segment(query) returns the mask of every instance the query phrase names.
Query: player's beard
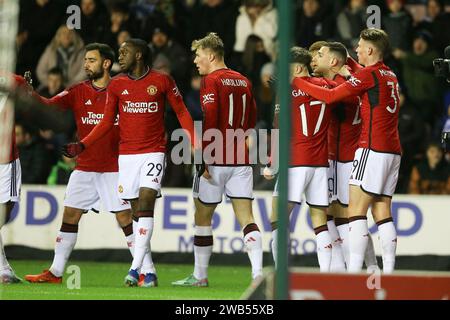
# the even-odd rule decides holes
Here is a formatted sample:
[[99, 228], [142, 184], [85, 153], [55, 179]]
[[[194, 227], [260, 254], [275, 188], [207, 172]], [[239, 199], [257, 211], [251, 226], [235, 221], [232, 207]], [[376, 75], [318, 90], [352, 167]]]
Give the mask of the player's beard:
[[103, 70], [97, 70], [93, 71], [90, 71], [86, 72], [89, 79], [90, 80], [95, 81], [93, 80], [97, 80], [103, 77]]

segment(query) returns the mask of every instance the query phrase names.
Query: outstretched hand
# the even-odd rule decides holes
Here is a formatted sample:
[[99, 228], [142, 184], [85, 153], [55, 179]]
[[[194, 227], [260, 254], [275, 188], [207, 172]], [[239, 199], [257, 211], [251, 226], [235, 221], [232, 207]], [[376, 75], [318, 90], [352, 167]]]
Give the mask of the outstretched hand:
[[63, 155], [69, 158], [73, 158], [77, 156], [83, 152], [85, 148], [84, 144], [80, 142], [76, 142], [74, 143], [70, 143], [63, 146], [62, 151]]

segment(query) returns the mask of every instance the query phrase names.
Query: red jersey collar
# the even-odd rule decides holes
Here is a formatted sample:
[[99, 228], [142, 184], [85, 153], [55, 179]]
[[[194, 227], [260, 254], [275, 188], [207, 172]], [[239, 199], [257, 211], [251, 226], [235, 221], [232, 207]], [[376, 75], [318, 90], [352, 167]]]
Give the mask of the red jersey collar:
[[147, 67], [147, 69], [145, 73], [141, 76], [138, 78], [133, 78], [133, 76], [129, 73], [126, 75], [132, 80], [137, 80], [135, 81], [142, 79], [148, 75], [151, 69], [150, 67]]

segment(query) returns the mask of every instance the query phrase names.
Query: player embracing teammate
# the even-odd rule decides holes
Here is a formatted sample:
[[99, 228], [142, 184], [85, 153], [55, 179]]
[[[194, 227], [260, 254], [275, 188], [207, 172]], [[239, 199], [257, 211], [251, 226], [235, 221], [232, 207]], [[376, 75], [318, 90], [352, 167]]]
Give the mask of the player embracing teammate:
[[349, 259], [348, 272], [361, 272], [369, 236], [366, 214], [370, 205], [374, 219], [377, 224], [382, 246], [383, 273], [392, 273], [395, 265], [395, 255], [397, 243], [397, 236], [391, 213], [391, 201], [397, 182], [401, 156], [401, 149], [398, 131], [399, 95], [399, 87], [397, 77], [383, 62], [383, 58], [389, 47], [389, 40], [387, 35], [382, 29], [365, 29], [361, 33], [357, 49], [358, 61], [364, 67], [353, 75], [345, 82], [333, 89], [322, 88], [303, 81], [299, 85], [302, 90], [310, 95], [327, 103], [334, 103], [352, 96], [361, 96], [361, 115], [362, 127], [350, 177], [349, 204], [348, 210], [349, 222]]

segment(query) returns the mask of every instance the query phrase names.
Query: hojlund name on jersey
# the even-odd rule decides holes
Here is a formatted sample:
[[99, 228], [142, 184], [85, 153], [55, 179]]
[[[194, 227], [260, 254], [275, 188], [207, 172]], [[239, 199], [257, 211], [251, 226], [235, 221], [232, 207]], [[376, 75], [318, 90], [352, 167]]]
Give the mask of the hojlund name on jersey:
[[243, 80], [239, 79], [221, 79], [222, 84], [225, 86], [234, 86], [247, 87], [247, 82]]
[[125, 104], [122, 105], [123, 112], [130, 113], [150, 113], [157, 112], [158, 110], [158, 102], [137, 102], [125, 101]]

